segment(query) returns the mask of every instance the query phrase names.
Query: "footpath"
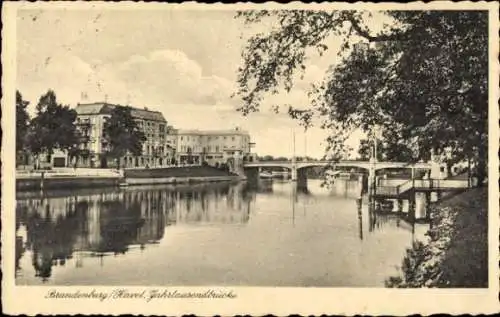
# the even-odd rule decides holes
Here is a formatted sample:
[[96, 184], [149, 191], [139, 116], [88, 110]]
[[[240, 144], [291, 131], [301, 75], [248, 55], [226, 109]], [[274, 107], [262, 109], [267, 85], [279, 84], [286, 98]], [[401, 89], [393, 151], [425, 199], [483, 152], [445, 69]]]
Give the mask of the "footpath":
[[401, 266], [402, 275], [391, 277], [385, 282], [387, 287], [409, 288], [422, 287], [477, 288], [488, 287], [488, 193], [487, 184], [485, 187], [471, 189], [440, 202], [431, 207], [431, 228], [427, 234], [428, 240], [423, 242], [419, 241], [415, 242], [412, 248], [408, 249]]
[[191, 166], [187, 167], [176, 167], [160, 168], [138, 169], [127, 169], [118, 171], [114, 169], [64, 168], [45, 171], [18, 171], [16, 174], [16, 190], [29, 190], [72, 188], [107, 187], [127, 185], [169, 184], [184, 183], [228, 181], [242, 179], [238, 175], [209, 166]]

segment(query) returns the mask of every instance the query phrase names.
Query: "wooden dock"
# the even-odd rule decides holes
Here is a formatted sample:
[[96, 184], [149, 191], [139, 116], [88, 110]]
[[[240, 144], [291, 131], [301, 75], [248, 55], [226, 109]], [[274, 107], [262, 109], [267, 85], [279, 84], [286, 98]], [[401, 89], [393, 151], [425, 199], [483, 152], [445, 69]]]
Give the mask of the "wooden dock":
[[404, 199], [417, 192], [431, 192], [456, 191], [463, 190], [471, 187], [471, 184], [469, 180], [443, 179], [420, 179], [418, 180], [408, 180], [398, 185], [392, 186], [376, 186], [374, 196], [375, 198], [398, 199]]

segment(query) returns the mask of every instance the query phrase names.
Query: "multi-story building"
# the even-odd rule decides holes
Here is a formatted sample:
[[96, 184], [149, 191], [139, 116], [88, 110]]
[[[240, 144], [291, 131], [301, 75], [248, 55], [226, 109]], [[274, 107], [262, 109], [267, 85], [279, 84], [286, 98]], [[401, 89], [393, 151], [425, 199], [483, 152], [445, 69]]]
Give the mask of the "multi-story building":
[[77, 113], [77, 124], [83, 136], [80, 146], [81, 154], [78, 159], [77, 166], [104, 167], [112, 167], [119, 163], [121, 167], [126, 167], [165, 166], [170, 164], [173, 157], [173, 147], [168, 145], [167, 140], [169, 136], [167, 122], [161, 112], [156, 111], [152, 111], [147, 108], [142, 109], [131, 107], [131, 112], [132, 116], [146, 137], [143, 147], [141, 155], [136, 157], [129, 152], [117, 162], [107, 158], [106, 153], [108, 146], [104, 137], [104, 123], [111, 115], [112, 110], [116, 107], [124, 107], [122, 106], [101, 102], [96, 103], [84, 104], [78, 104], [75, 109]]
[[101, 102], [96, 103], [78, 104], [75, 109], [77, 114], [76, 125], [80, 133], [80, 137], [77, 154], [66, 151], [55, 151], [49, 164], [58, 167], [70, 166], [83, 167], [119, 167], [123, 168], [144, 167], [157, 167], [177, 165], [200, 165], [205, 163], [215, 167], [225, 165], [231, 168], [236, 166], [236, 162], [252, 161], [256, 160], [256, 155], [251, 153], [252, 145], [249, 133], [240, 129], [203, 131], [197, 130], [179, 130], [169, 126], [161, 112], [131, 107], [131, 114], [146, 138], [140, 155], [134, 156], [131, 152], [118, 159], [111, 159], [107, 153], [109, 149], [104, 133], [105, 123], [111, 115], [114, 108], [125, 106]]
[[172, 158], [169, 161], [170, 164], [176, 165], [178, 161], [176, 157], [177, 150], [178, 146], [178, 136], [177, 138], [178, 133], [178, 129], [174, 129], [172, 126], [168, 126], [167, 129], [166, 142], [166, 146], [169, 150], [171, 153]]
[[210, 165], [217, 166], [230, 163], [237, 158], [243, 161], [252, 161], [256, 158], [251, 152], [252, 145], [249, 133], [238, 128], [230, 130], [215, 130], [211, 131], [189, 130], [176, 130], [175, 133], [177, 141], [176, 146], [176, 159], [181, 164], [201, 164], [205, 162]]

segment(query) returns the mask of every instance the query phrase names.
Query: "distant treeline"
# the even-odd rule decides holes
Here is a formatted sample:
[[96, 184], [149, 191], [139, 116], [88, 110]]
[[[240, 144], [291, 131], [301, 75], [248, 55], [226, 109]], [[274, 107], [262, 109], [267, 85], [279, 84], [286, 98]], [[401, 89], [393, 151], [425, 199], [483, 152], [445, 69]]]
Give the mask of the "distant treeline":
[[[263, 156], [259, 156], [258, 159], [260, 161], [291, 161], [291, 158], [283, 157], [284, 156], [275, 157], [270, 155], [267, 155]], [[316, 158], [311, 157], [307, 156], [306, 157], [298, 156], [296, 157], [296, 161], [318, 161], [318, 159]]]
[[325, 172], [324, 174], [325, 168], [323, 167], [311, 167], [306, 169], [307, 178], [312, 179], [318, 179], [322, 178], [325, 174]]

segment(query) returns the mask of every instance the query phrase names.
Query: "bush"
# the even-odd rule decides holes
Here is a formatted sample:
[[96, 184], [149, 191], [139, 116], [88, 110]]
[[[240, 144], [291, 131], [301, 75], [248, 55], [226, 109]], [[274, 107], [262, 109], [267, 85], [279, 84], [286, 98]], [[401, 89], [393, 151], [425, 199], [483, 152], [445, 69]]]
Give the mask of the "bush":
[[390, 277], [386, 282], [386, 287], [396, 287], [400, 288], [417, 287], [488, 287], [488, 244], [487, 189], [473, 189], [438, 203], [431, 207], [432, 222], [434, 226], [426, 233], [429, 239], [427, 243], [415, 242], [412, 248], [408, 249], [402, 263], [400, 276]]

